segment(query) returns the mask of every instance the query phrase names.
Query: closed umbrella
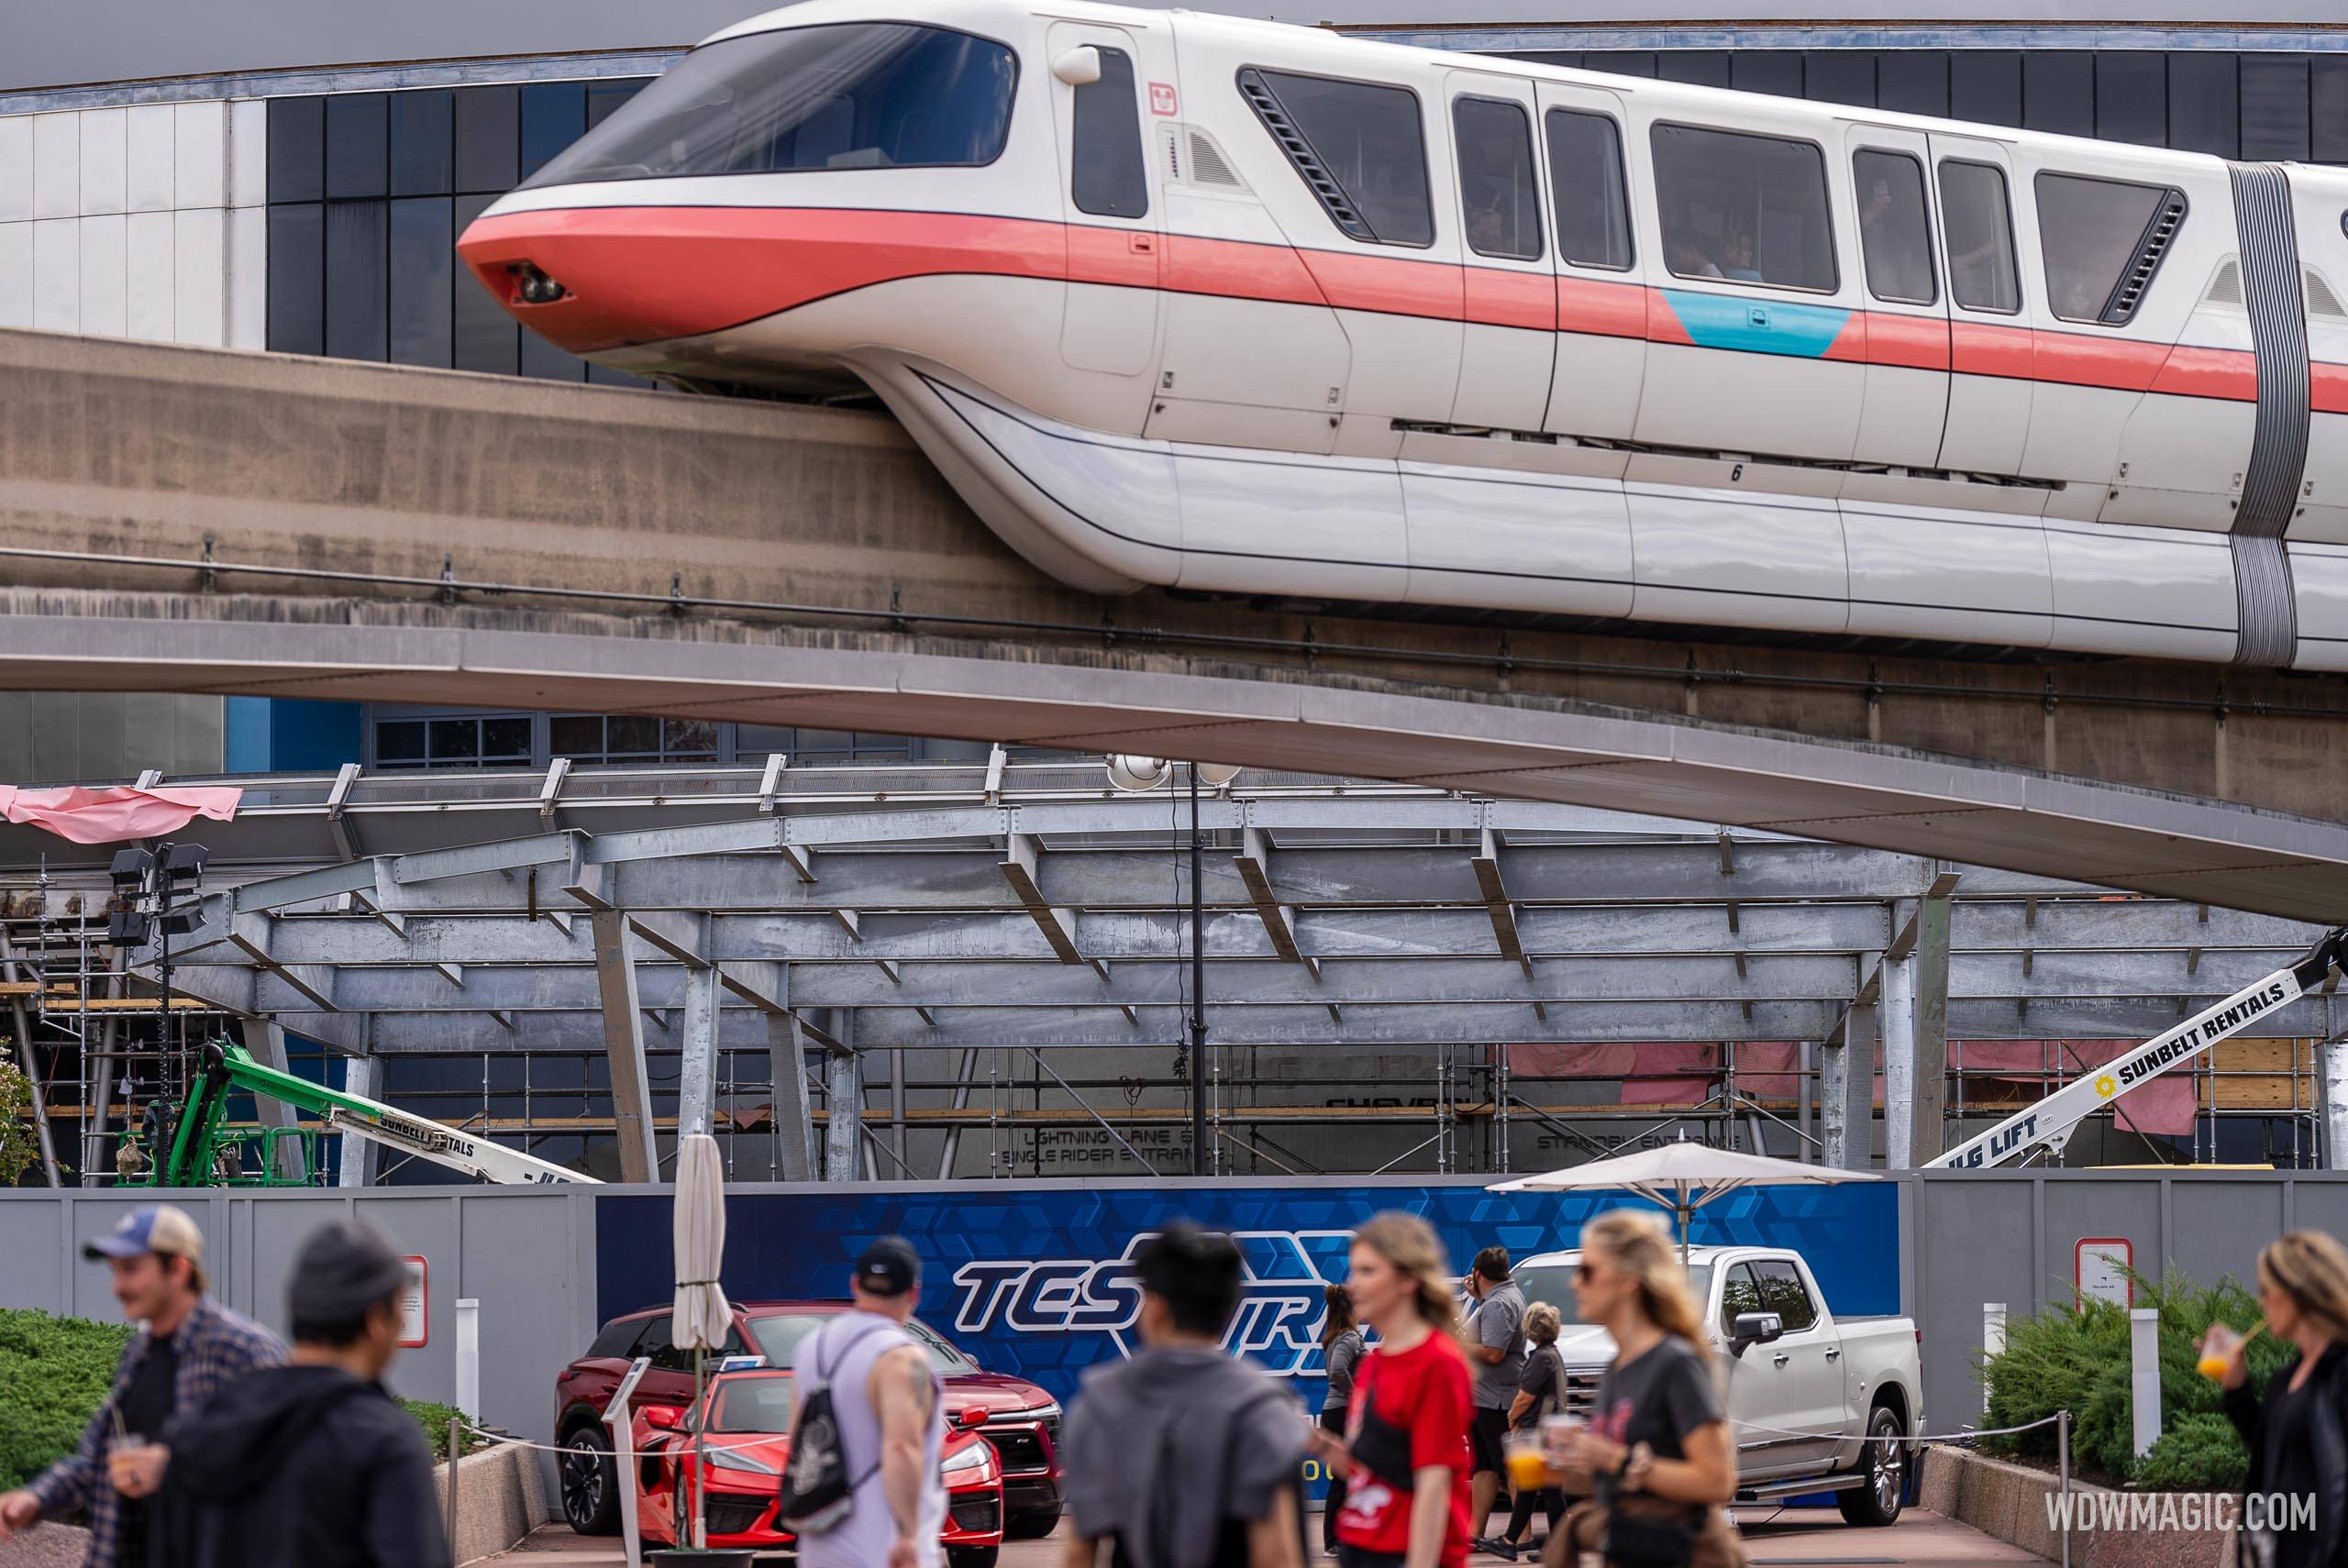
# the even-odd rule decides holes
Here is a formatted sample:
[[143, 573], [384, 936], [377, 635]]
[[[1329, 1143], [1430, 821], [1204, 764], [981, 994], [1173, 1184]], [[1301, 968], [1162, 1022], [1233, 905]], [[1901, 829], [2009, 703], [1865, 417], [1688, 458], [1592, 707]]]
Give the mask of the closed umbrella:
[[1683, 1265], [1687, 1260], [1689, 1227], [1695, 1209], [1745, 1187], [1787, 1185], [1825, 1185], [1880, 1179], [1877, 1175], [1718, 1149], [1683, 1140], [1659, 1147], [1491, 1185], [1491, 1191], [1631, 1190], [1672, 1211], [1678, 1222]]
[[[693, 1132], [681, 1139], [677, 1156], [673, 1224], [675, 1282], [671, 1344], [694, 1353], [696, 1409], [704, 1389], [706, 1353], [724, 1345], [731, 1327], [729, 1304], [719, 1284], [725, 1241], [724, 1180], [718, 1145], [706, 1132]], [[696, 1456], [692, 1543], [696, 1550], [707, 1547], [704, 1516], [706, 1412], [694, 1430]]]

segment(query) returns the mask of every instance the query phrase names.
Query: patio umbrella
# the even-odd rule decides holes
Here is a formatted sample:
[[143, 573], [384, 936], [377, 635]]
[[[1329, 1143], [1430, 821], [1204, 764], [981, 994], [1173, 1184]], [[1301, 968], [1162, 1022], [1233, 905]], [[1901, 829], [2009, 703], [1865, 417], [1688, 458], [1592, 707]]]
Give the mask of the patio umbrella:
[[[730, 1308], [719, 1283], [725, 1240], [724, 1179], [718, 1145], [706, 1132], [693, 1132], [680, 1140], [677, 1157], [673, 1227], [676, 1285], [672, 1313], [671, 1344], [694, 1352], [696, 1410], [704, 1389], [706, 1353], [724, 1345], [730, 1328]], [[706, 1412], [703, 1412], [694, 1431], [696, 1459], [692, 1544], [696, 1549], [707, 1547], [704, 1515]]]
[[1678, 1223], [1683, 1265], [1689, 1252], [1689, 1228], [1696, 1209], [1748, 1186], [1826, 1185], [1881, 1179], [1878, 1175], [1712, 1148], [1699, 1143], [1683, 1141], [1655, 1148], [1491, 1185], [1490, 1191], [1631, 1190], [1673, 1212]]

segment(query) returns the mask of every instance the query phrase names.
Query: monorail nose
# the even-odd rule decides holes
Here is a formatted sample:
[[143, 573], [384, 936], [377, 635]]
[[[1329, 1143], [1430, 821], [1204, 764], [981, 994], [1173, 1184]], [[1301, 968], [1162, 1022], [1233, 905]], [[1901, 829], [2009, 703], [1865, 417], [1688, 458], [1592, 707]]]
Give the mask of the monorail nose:
[[674, 221], [649, 209], [605, 208], [529, 211], [487, 215], [470, 225], [457, 243], [458, 253], [481, 285], [524, 325], [561, 348], [581, 355], [716, 331], [743, 320], [743, 306], [692, 235], [674, 232]]

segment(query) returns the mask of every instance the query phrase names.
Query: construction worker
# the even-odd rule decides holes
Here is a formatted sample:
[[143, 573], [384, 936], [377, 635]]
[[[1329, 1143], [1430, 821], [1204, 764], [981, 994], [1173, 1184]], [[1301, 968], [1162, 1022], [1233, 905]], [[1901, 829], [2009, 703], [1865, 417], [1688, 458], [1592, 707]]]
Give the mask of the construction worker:
[[380, 1381], [399, 1349], [404, 1269], [397, 1249], [372, 1225], [344, 1217], [311, 1234], [298, 1254], [286, 1297], [294, 1345], [288, 1364], [244, 1378], [165, 1431], [173, 1456], [158, 1518], [174, 1543], [173, 1568], [448, 1568], [451, 1558], [436, 1504], [432, 1461], [418, 1427]]
[[216, 1303], [206, 1295], [202, 1233], [189, 1214], [173, 1205], [150, 1203], [128, 1212], [109, 1233], [84, 1242], [83, 1256], [110, 1264], [114, 1293], [127, 1319], [142, 1326], [121, 1355], [110, 1393], [88, 1425], [76, 1450], [23, 1488], [0, 1496], [0, 1540], [76, 1508], [87, 1508], [91, 1533], [83, 1568], [142, 1568], [176, 1560], [169, 1551], [150, 1556], [155, 1499], [170, 1457], [160, 1438], [170, 1422], [204, 1408], [223, 1387], [251, 1371], [282, 1362], [285, 1348], [269, 1331]]

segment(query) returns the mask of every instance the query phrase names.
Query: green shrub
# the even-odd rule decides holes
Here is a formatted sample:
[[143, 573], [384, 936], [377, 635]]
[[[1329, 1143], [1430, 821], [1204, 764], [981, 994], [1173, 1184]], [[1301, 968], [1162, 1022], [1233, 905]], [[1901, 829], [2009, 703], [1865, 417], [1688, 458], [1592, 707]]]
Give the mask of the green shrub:
[[[2166, 1488], [2209, 1490], [2239, 1485], [2248, 1456], [2221, 1414], [2220, 1388], [2198, 1374], [2194, 1341], [2212, 1321], [2222, 1320], [2245, 1332], [2260, 1320], [2255, 1297], [2231, 1276], [2202, 1287], [2174, 1272], [2159, 1282], [2135, 1275], [2137, 1301], [2157, 1311], [2164, 1438], [2140, 1466], [2133, 1454], [2130, 1318], [2127, 1309], [2107, 1301], [2053, 1301], [2032, 1317], [2009, 1320], [2006, 1349], [1981, 1368], [1989, 1388], [1987, 1425], [1999, 1428], [2038, 1420], [2066, 1408], [2072, 1411], [2074, 1458], [2088, 1471]], [[2057, 1445], [2054, 1427], [1984, 1441], [1993, 1452], [2052, 1457]], [[2252, 1385], [2258, 1387], [2290, 1356], [2289, 1348], [2265, 1335], [2252, 1342], [2248, 1362]]]
[[[418, 1423], [436, 1462], [446, 1460], [450, 1420], [461, 1415], [458, 1408], [445, 1403], [402, 1398], [398, 1401]], [[467, 1433], [460, 1433], [461, 1453], [472, 1453], [486, 1446], [482, 1441]]]
[[62, 1318], [31, 1309], [0, 1309], [0, 1491], [21, 1485], [75, 1448], [86, 1425], [106, 1397], [122, 1351], [134, 1332], [127, 1325]]

